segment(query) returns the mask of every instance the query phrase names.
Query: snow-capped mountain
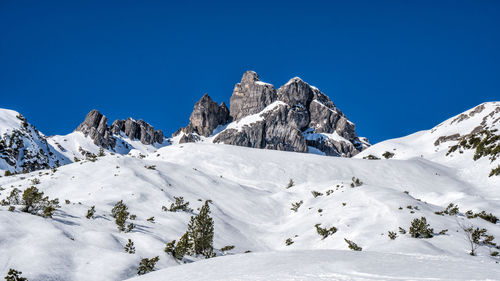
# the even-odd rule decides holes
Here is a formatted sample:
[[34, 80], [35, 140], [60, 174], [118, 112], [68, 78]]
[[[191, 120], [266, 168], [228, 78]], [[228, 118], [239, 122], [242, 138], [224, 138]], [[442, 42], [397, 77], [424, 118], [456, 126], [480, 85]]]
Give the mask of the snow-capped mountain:
[[99, 154], [100, 150], [119, 154], [138, 153], [146, 154], [166, 145], [170, 144], [168, 140], [164, 139], [162, 130], [157, 130], [149, 124], [142, 120], [135, 120], [131, 118], [124, 120], [115, 120], [109, 127], [107, 117], [96, 110], [92, 110], [87, 115], [84, 121], [76, 128], [74, 132], [67, 135], [58, 135], [49, 137], [48, 141], [60, 154], [64, 155], [73, 161], [90, 157]]
[[28, 122], [24, 116], [15, 111], [4, 109], [0, 109], [0, 170], [12, 172], [26, 172], [54, 167], [71, 162], [67, 158], [60, 154], [47, 143], [47, 138], [32, 125]]
[[110, 127], [107, 123], [107, 118], [96, 110], [92, 110], [74, 132], [66, 135], [56, 135], [47, 137], [32, 125], [18, 112], [6, 109], [0, 109], [0, 171], [19, 172], [28, 172], [37, 170], [57, 167], [80, 160], [94, 157], [100, 153], [101, 149], [106, 152], [111, 152], [119, 154], [146, 154], [171, 143], [163, 137], [163, 132], [155, 129], [143, 120], [135, 120], [131, 118], [124, 120], [115, 120]]
[[195, 104], [188, 126], [177, 131], [173, 136], [173, 141], [179, 143], [203, 141], [208, 142], [229, 144], [249, 147], [300, 152], [309, 152], [332, 156], [352, 157], [370, 145], [367, 139], [358, 137], [355, 131], [355, 126], [333, 103], [330, 99], [317, 88], [308, 84], [298, 77], [293, 78], [277, 90], [271, 84], [260, 81], [259, 76], [254, 71], [246, 71], [240, 83], [236, 84], [230, 100], [230, 109], [223, 103], [219, 105], [206, 94]]
[[496, 181], [499, 177], [494, 175], [494, 169], [500, 166], [500, 102], [487, 102], [479, 105], [447, 120], [429, 130], [417, 132], [405, 137], [384, 141], [374, 145], [357, 155], [356, 158], [407, 159], [417, 157], [433, 161], [457, 169], [458, 175], [466, 179], [474, 179], [481, 182], [492, 180]]

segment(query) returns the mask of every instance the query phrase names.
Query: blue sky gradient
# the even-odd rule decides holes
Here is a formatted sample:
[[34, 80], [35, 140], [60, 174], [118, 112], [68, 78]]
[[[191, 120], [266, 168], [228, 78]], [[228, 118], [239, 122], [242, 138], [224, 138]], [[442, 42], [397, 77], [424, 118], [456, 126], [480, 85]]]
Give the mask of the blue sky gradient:
[[255, 70], [263, 81], [271, 83], [277, 88], [296, 75], [325, 92], [357, 127], [358, 134], [369, 138], [372, 143], [430, 128], [445, 119], [483, 102], [500, 99], [500, 1], [212, 1], [102, 1], [0, 1], [0, 107], [20, 111], [45, 134], [65, 134], [71, 132], [91, 109], [97, 108], [111, 120], [128, 117], [141, 118], [168, 134], [187, 124], [194, 103], [206, 92], [217, 102], [229, 101], [233, 88], [245, 70]]

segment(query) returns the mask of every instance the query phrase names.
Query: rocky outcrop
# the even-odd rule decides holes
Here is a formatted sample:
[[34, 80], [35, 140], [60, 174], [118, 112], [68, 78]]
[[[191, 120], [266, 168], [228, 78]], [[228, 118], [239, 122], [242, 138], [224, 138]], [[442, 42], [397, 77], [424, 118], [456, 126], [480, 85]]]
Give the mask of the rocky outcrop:
[[230, 115], [234, 120], [238, 120], [245, 116], [257, 113], [261, 111], [267, 106], [276, 100], [276, 92], [273, 85], [261, 82], [257, 73], [250, 71], [246, 71], [243, 76], [240, 83], [235, 85], [230, 101]]
[[215, 102], [206, 94], [195, 104], [192, 114], [190, 116], [190, 122], [187, 127], [183, 128], [174, 134], [174, 136], [180, 133], [184, 133], [180, 140], [180, 143], [189, 142], [193, 142], [199, 139], [199, 136], [209, 137], [219, 125], [227, 124], [231, 118], [227, 107], [224, 102], [219, 105]]
[[146, 145], [151, 145], [155, 143], [161, 144], [163, 141], [163, 132], [160, 130], [156, 130], [150, 125], [142, 120], [137, 121], [131, 118], [124, 120], [115, 120], [109, 128], [107, 122], [108, 118], [96, 110], [92, 110], [87, 115], [84, 121], [79, 125], [75, 131], [81, 132], [86, 136], [90, 137], [97, 146], [112, 150], [114, 150], [116, 142], [116, 136], [121, 136], [122, 134], [133, 140], [137, 140]]
[[94, 109], [88, 113], [84, 121], [79, 125], [75, 131], [81, 132], [86, 136], [90, 137], [97, 146], [105, 148], [114, 148], [116, 141], [109, 129], [107, 123], [107, 118], [102, 114], [98, 111]]
[[8, 127], [1, 127], [7, 124], [0, 124], [0, 131], [3, 132], [0, 136], [0, 170], [7, 170], [10, 172], [29, 172], [42, 169], [46, 169], [59, 166], [61, 160], [64, 164], [64, 158], [58, 158], [55, 152], [48, 144], [45, 136], [38, 131], [34, 126], [28, 123], [25, 117], [15, 111], [0, 109], [0, 120], [12, 125], [16, 123], [16, 126]]
[[214, 139], [214, 143], [222, 143], [248, 147], [270, 149], [287, 151], [308, 152], [307, 143], [300, 130], [295, 126], [297, 117], [291, 110], [289, 106], [283, 103], [280, 103], [272, 108], [261, 114], [262, 120], [257, 122], [246, 125], [239, 129], [230, 128], [223, 131]]
[[[349, 157], [354, 156], [367, 146], [367, 142], [358, 138], [355, 131], [355, 127], [324, 93], [318, 89], [311, 86], [298, 77], [293, 78], [276, 91], [272, 85], [259, 80], [259, 76], [254, 71], [246, 71], [243, 76], [240, 83], [236, 84], [230, 102], [230, 115], [234, 121], [214, 137], [213, 142], [249, 147], [302, 152], [307, 152], [309, 147], [313, 147], [327, 155]], [[213, 129], [225, 122], [197, 122], [197, 127], [193, 126], [194, 122], [190, 117], [190, 125], [184, 129], [185, 134], [179, 142], [193, 142], [201, 139], [195, 134], [204, 135], [200, 132], [213, 132]], [[201, 111], [205, 115], [195, 120], [215, 120], [216, 111], [214, 105], [212, 110]], [[202, 115], [197, 107], [201, 101], [196, 104], [192, 117]], [[211, 117], [207, 115], [215, 115]]]
[[115, 120], [111, 127], [111, 132], [116, 135], [125, 134], [129, 138], [133, 140], [138, 140], [142, 143], [147, 145], [151, 145], [155, 143], [161, 144], [163, 141], [163, 132], [160, 130], [156, 130], [149, 124], [142, 120], [135, 121], [134, 119], [130, 118], [126, 120]]

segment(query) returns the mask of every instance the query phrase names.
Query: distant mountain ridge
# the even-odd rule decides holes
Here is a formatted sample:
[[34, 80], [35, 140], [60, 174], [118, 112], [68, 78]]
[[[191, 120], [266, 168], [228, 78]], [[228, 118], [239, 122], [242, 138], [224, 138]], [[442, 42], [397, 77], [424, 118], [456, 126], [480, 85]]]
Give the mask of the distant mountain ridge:
[[408, 159], [414, 157], [423, 157], [435, 162], [456, 168], [466, 176], [478, 176], [482, 178], [500, 175], [500, 102], [486, 102], [445, 121], [430, 130], [418, 132], [409, 136], [386, 141], [370, 146], [367, 139], [357, 136], [354, 125], [330, 99], [317, 88], [308, 84], [298, 77], [293, 78], [276, 90], [272, 84], [262, 82], [256, 72], [247, 71], [235, 86], [230, 101], [230, 109], [224, 103], [218, 104], [205, 94], [195, 105], [187, 126], [174, 133], [171, 138], [165, 138], [162, 130], [157, 129], [141, 119], [116, 120], [109, 126], [107, 117], [95, 109], [90, 111], [80, 125], [71, 134], [46, 137], [27, 121], [20, 113], [6, 109], [0, 109], [0, 170], [12, 172], [25, 172], [56, 167], [97, 155], [101, 150], [119, 154], [147, 155], [166, 145], [193, 142], [219, 143], [256, 148], [311, 153], [333, 156], [375, 159]]
[[133, 150], [146, 153], [168, 144], [168, 140], [164, 139], [162, 130], [156, 130], [142, 119], [137, 121], [131, 118], [124, 120], [117, 120], [109, 127], [107, 123], [107, 118], [96, 110], [89, 112], [83, 122], [76, 128], [74, 132], [67, 135], [58, 135], [47, 137], [28, 122], [24, 116], [15, 111], [0, 108], [0, 170], [5, 170], [12, 173], [27, 172], [43, 169], [53, 168], [97, 155], [101, 149], [118, 154], [126, 154]]

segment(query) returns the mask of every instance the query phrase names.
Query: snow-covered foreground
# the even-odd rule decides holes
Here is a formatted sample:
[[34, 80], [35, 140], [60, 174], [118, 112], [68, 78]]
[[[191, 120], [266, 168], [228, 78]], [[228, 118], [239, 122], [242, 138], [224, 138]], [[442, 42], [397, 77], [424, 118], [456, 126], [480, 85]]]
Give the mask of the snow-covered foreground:
[[337, 250], [301, 250], [297, 251], [252, 253], [221, 257], [166, 269], [139, 277], [130, 279], [130, 281], [155, 281], [160, 280], [179, 281], [183, 280], [200, 281], [225, 280], [256, 280], [293, 281], [306, 280], [489, 280], [497, 280], [500, 275], [500, 269], [499, 265], [493, 265], [461, 258], [452, 258], [445, 256], [409, 255], [372, 252], [352, 252]]
[[[186, 280], [213, 267], [212, 280], [266, 280], [371, 279], [416, 279], [421, 278], [482, 279], [498, 277], [498, 258], [490, 256], [492, 248], [480, 247], [476, 257], [467, 255], [470, 250], [459, 223], [485, 228], [496, 237], [500, 237], [500, 226], [478, 218], [468, 220], [463, 216], [434, 215], [452, 202], [458, 204], [462, 213], [468, 210], [497, 213], [500, 208], [500, 190], [492, 177], [478, 184], [460, 179], [456, 170], [421, 158], [376, 161], [328, 157], [308, 154], [263, 150], [215, 144], [185, 144], [165, 147], [149, 154], [145, 158], [108, 154], [95, 162], [83, 161], [62, 166], [54, 172], [49, 170], [0, 178], [1, 192], [0, 199], [5, 198], [15, 186], [22, 190], [32, 185], [34, 177], [42, 183], [35, 185], [51, 198], [59, 198], [62, 206], [51, 219], [18, 212], [9, 212], [5, 206], [0, 207], [0, 273], [5, 274], [10, 267], [19, 270], [30, 280], [121, 280], [134, 277], [141, 258], [161, 257], [155, 268], [166, 270], [144, 276], [145, 280]], [[229, 253], [241, 253], [205, 261], [190, 258], [184, 261], [194, 263], [182, 265], [163, 251], [166, 243], [179, 238], [186, 230], [191, 213], [162, 211], [162, 206], [170, 206], [175, 196], [184, 196], [196, 213], [204, 200], [212, 200], [211, 209], [215, 224], [214, 246], [218, 249], [229, 244], [236, 247]], [[110, 214], [111, 207], [121, 199], [138, 218], [134, 221], [136, 227], [131, 233], [119, 232]], [[408, 231], [412, 219], [425, 216], [436, 235], [430, 239], [417, 239], [398, 232], [400, 226]], [[339, 231], [324, 239], [316, 232], [316, 223], [326, 228], [335, 226]], [[343, 238], [350, 239], [363, 248], [362, 252], [351, 252]], [[135, 243], [136, 254], [127, 254], [123, 248], [129, 238]], [[86, 212], [94, 204], [96, 211], [96, 219], [85, 219]], [[351, 187], [352, 177], [360, 178], [362, 186]], [[292, 203], [303, 201], [297, 212], [291, 211]], [[399, 233], [395, 241], [388, 238], [388, 231]], [[290, 189], [286, 188], [290, 178], [296, 183]], [[285, 245], [286, 238], [291, 238], [293, 245]], [[437, 235], [443, 229], [448, 229], [447, 234]], [[322, 194], [314, 198], [312, 190]], [[146, 220], [154, 215], [154, 223]]]

